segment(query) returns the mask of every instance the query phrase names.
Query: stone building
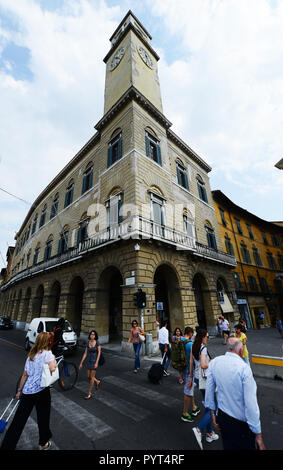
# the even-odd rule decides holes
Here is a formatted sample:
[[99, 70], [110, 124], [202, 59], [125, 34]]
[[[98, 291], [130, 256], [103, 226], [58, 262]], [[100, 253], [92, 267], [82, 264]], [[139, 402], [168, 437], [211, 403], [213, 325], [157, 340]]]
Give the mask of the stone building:
[[[235, 280], [238, 306], [242, 317], [246, 320], [248, 327], [259, 328], [263, 326], [275, 326], [277, 314], [283, 319], [283, 229], [282, 222], [268, 222], [247, 211], [234, 203], [218, 189], [212, 193], [215, 205], [223, 248], [228, 253], [236, 256], [237, 265], [233, 273]], [[263, 313], [264, 317], [260, 318]]]
[[[31, 318], [39, 316], [66, 316], [84, 339], [93, 326], [98, 332], [101, 342], [121, 341], [123, 346], [128, 338], [132, 320], [137, 319], [152, 336], [154, 351], [157, 347], [156, 317], [169, 319], [170, 328], [200, 325], [214, 331], [218, 316], [225, 311], [233, 322], [238, 316], [237, 304], [233, 295], [234, 283], [231, 271], [236, 265], [235, 257], [222, 252], [217, 220], [209, 183], [210, 166], [172, 131], [170, 122], [163, 113], [157, 65], [159, 58], [151, 44], [152, 37], [130, 10], [110, 38], [111, 47], [104, 60], [106, 67], [104, 116], [95, 126], [96, 133], [50, 183], [34, 202], [16, 236], [16, 244], [9, 278], [2, 288], [3, 298], [1, 309], [17, 321], [20, 326], [30, 322]], [[134, 306], [134, 294], [139, 287], [146, 293], [146, 307], [141, 310]]]

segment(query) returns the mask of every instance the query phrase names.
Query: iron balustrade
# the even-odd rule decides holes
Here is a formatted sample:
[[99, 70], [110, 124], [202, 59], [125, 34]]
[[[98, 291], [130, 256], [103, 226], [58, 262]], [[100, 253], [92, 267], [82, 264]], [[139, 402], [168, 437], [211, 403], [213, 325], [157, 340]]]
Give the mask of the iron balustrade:
[[89, 252], [103, 246], [120, 240], [137, 239], [151, 239], [172, 245], [178, 250], [187, 250], [195, 255], [233, 266], [237, 265], [235, 257], [196, 242], [195, 238], [190, 236], [184, 232], [179, 231], [167, 226], [159, 224], [147, 218], [138, 215], [134, 215], [119, 223], [114, 224], [80, 242], [77, 247], [68, 249], [66, 252], [39, 263], [24, 270], [10, 278], [6, 283], [2, 285], [1, 289], [4, 290], [12, 284], [20, 280], [37, 274], [41, 272], [81, 258]]

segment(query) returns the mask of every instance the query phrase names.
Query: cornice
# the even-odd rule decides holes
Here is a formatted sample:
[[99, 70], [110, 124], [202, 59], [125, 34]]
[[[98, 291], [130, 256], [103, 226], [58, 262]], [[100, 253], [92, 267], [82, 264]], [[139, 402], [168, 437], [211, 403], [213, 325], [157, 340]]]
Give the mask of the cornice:
[[167, 137], [172, 141], [193, 160], [207, 172], [207, 173], [211, 171], [212, 169], [208, 164], [191, 149], [185, 142], [181, 139], [170, 129], [168, 129], [167, 132]]
[[155, 58], [158, 62], [160, 58], [153, 48], [151, 46], [143, 37], [135, 27], [130, 23], [129, 23], [122, 33], [117, 41], [111, 48], [103, 60], [105, 64], [106, 63], [115, 50], [120, 45], [122, 41], [131, 29], [133, 31], [145, 46]]
[[126, 104], [132, 100], [136, 101], [138, 103], [152, 115], [161, 125], [167, 129], [173, 124], [140, 92], [132, 85], [122, 96], [110, 109], [103, 117], [95, 126], [95, 129], [100, 132], [120, 111]]

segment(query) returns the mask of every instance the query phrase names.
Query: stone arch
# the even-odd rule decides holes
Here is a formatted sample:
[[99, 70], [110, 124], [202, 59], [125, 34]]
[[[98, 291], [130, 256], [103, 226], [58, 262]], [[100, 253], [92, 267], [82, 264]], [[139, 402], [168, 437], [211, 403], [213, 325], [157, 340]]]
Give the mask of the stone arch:
[[123, 278], [120, 269], [116, 266], [112, 264], [103, 270], [98, 277], [98, 286], [96, 302], [96, 319], [95, 323], [99, 335], [103, 337], [104, 342], [113, 341], [121, 341], [123, 334], [122, 309], [122, 300], [123, 302], [122, 290]]
[[58, 315], [61, 291], [61, 284], [56, 280], [52, 285], [49, 296], [48, 301], [48, 316], [53, 317], [57, 317]]
[[82, 319], [83, 303], [85, 287], [85, 284], [81, 276], [78, 275], [72, 279], [69, 286], [69, 290], [67, 300], [66, 317], [71, 323], [73, 328], [79, 337], [80, 334]]
[[41, 311], [43, 302], [44, 292], [44, 288], [42, 284], [40, 284], [37, 288], [35, 293], [35, 297], [33, 298], [32, 309], [32, 318], [36, 318], [41, 316]]
[[28, 313], [29, 313], [31, 294], [31, 287], [28, 287], [26, 290], [26, 291], [23, 303], [22, 317], [22, 321], [25, 322], [27, 321]]
[[157, 314], [160, 320], [168, 320], [168, 327], [171, 332], [177, 327], [184, 329], [184, 319], [181, 294], [180, 289], [180, 277], [174, 266], [167, 262], [161, 262], [156, 268], [154, 275], [155, 293], [155, 298]]
[[215, 326], [215, 322], [212, 309], [209, 287], [208, 283], [204, 275], [198, 272], [194, 276], [192, 283], [192, 285], [194, 292], [196, 307], [197, 318], [199, 327], [206, 329], [210, 326]]

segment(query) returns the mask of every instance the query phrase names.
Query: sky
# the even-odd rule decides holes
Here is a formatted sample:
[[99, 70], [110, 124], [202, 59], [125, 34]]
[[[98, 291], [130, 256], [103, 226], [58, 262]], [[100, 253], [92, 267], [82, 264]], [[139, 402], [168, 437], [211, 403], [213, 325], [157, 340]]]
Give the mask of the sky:
[[31, 205], [40, 193], [95, 132], [94, 125], [103, 117], [105, 68], [103, 60], [110, 48], [109, 38], [130, 8], [152, 36], [152, 45], [160, 57], [158, 64], [164, 114], [172, 123], [172, 130], [213, 168], [209, 174], [211, 188], [220, 190], [235, 203], [265, 220], [272, 221], [283, 220], [283, 171], [273, 167], [283, 157], [283, 0], [133, 0], [0, 0], [0, 269], [5, 266], [8, 245], [15, 245], [14, 237], [21, 225]]

